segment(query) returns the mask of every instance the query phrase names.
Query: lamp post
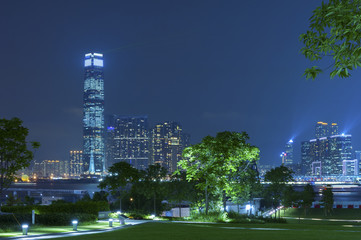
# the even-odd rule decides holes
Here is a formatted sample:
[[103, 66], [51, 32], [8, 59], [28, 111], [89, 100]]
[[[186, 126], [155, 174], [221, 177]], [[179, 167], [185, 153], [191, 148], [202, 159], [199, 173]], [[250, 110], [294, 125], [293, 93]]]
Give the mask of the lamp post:
[[77, 220], [73, 220], [72, 223], [74, 232], [75, 231], [77, 231], [78, 220], [77, 222]]
[[27, 224], [23, 224], [22, 227], [22, 231], [23, 235], [28, 235], [28, 225]]

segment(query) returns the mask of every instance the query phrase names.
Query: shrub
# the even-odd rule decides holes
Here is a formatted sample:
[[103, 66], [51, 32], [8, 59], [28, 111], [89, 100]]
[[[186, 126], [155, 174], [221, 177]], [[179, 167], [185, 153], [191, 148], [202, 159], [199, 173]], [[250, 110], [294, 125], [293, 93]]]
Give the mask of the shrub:
[[71, 225], [71, 222], [76, 219], [80, 224], [82, 223], [95, 222], [97, 218], [96, 219], [96, 215], [91, 214], [77, 213], [52, 213], [48, 214], [44, 214], [38, 215], [36, 217], [36, 223], [39, 224], [53, 226], [58, 225], [62, 225], [66, 226], [67, 225]]
[[275, 218], [265, 217], [267, 218], [262, 217], [258, 217], [258, 219], [263, 221], [267, 223], [287, 223], [287, 220], [283, 218]]
[[18, 230], [21, 228], [21, 224], [26, 223], [31, 223], [31, 214], [1, 214], [0, 217], [0, 228], [3, 230], [9, 229]]
[[12, 213], [26, 213], [31, 214], [31, 211], [34, 210], [39, 214], [50, 213], [81, 213], [97, 215], [99, 211], [109, 211], [109, 206], [107, 202], [101, 201], [96, 202], [92, 201], [79, 201], [75, 203], [60, 202], [58, 201], [53, 204], [45, 206], [43, 205], [21, 206], [6, 206], [2, 207], [2, 211]]
[[213, 211], [208, 212], [208, 214], [204, 213], [206, 212], [202, 212], [192, 213], [189, 219], [189, 220], [193, 221], [202, 222], [228, 222], [227, 213], [225, 212]]

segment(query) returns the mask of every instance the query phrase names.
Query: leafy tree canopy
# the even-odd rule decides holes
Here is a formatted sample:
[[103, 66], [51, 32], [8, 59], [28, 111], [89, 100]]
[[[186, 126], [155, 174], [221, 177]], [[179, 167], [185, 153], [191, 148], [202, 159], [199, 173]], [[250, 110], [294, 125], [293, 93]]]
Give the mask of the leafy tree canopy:
[[[314, 10], [310, 20], [309, 30], [305, 33], [300, 35], [300, 40], [305, 45], [301, 50], [302, 54], [308, 59], [312, 61], [317, 61], [328, 57], [332, 57], [332, 64], [326, 70], [331, 67], [330, 77], [333, 78], [336, 76], [343, 78], [351, 76], [350, 71], [355, 69], [361, 66], [361, 0], [329, 0], [328, 3], [323, 3]], [[307, 79], [311, 78], [314, 80], [322, 70], [318, 65], [305, 69], [304, 75]]]
[[139, 179], [141, 175], [139, 171], [131, 165], [125, 162], [120, 162], [113, 164], [109, 169], [109, 175], [104, 178], [104, 180], [98, 186], [102, 189], [108, 188], [112, 193], [118, 192], [121, 187], [125, 187], [128, 183], [133, 183], [139, 180]]
[[267, 182], [271, 182], [271, 184], [284, 184], [288, 182], [293, 180], [292, 174], [294, 173], [292, 170], [288, 168], [283, 165], [279, 166], [281, 167], [277, 167], [270, 170], [265, 174], [265, 181]]
[[0, 119], [0, 195], [2, 194], [3, 190], [7, 189], [14, 180], [16, 172], [30, 165], [30, 162], [33, 158], [33, 151], [29, 150], [29, 144], [34, 150], [40, 147], [40, 144], [37, 142], [27, 142], [28, 130], [26, 127], [22, 126], [22, 121], [18, 118], [13, 118], [9, 120], [7, 119]]
[[183, 159], [178, 164], [180, 170], [186, 171], [186, 176], [188, 181], [195, 181], [199, 182], [196, 186], [201, 189], [206, 191], [206, 213], [208, 210], [207, 194], [217, 195], [222, 198], [225, 193], [228, 197], [236, 190], [234, 182], [246, 173], [251, 164], [258, 160], [259, 154], [259, 150], [258, 148], [247, 143], [248, 137], [247, 133], [243, 132], [242, 133], [225, 131], [217, 134], [216, 137], [208, 136], [203, 138], [202, 142], [186, 148], [183, 152]]

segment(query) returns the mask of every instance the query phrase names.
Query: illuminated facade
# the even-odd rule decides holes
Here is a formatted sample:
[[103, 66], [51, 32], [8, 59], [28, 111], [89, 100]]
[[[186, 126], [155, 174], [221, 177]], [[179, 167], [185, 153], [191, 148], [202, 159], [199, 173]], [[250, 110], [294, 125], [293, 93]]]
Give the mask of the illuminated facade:
[[284, 164], [286, 166], [292, 165], [293, 163], [293, 139], [289, 140], [285, 146], [285, 153], [284, 151], [281, 155], [282, 159], [282, 164]]
[[69, 168], [68, 161], [56, 160], [44, 160], [39, 162], [35, 163], [33, 171], [34, 173], [33, 177], [40, 178], [48, 179], [59, 178], [68, 178], [69, 176]]
[[84, 90], [83, 101], [84, 104], [83, 109], [83, 164], [84, 173], [92, 175], [95, 174], [100, 175], [105, 172], [105, 162], [104, 139], [104, 85], [103, 62], [103, 55], [98, 53], [87, 53], [85, 57], [84, 65], [85, 69]]
[[80, 177], [83, 173], [83, 152], [81, 151], [70, 151], [70, 161], [69, 165], [70, 171], [69, 176], [72, 178], [76, 177]]
[[107, 153], [108, 167], [117, 162], [123, 161], [129, 163], [134, 167], [140, 170], [144, 170], [148, 168], [149, 162], [149, 140], [148, 121], [148, 117], [144, 115], [142, 116], [121, 116], [113, 115], [110, 120], [110, 125], [107, 129]]
[[326, 176], [335, 175], [343, 175], [343, 161], [352, 159], [353, 155], [352, 145], [351, 140], [351, 135], [341, 134], [343, 135], [335, 135], [327, 137], [322, 137], [317, 139], [313, 139], [309, 141], [305, 141], [301, 143], [301, 160], [303, 172], [306, 175], [322, 175]]
[[177, 163], [181, 160], [182, 156], [182, 152], [185, 147], [189, 146], [189, 141], [190, 137], [188, 134], [184, 134], [181, 125], [175, 122], [169, 121], [163, 123], [157, 124], [151, 131], [151, 148], [150, 146], [151, 154], [150, 159], [152, 164], [159, 164], [168, 170], [169, 173], [174, 172], [177, 168]]
[[337, 123], [331, 123], [331, 125], [325, 122], [317, 122], [316, 126], [315, 127], [315, 137], [318, 138], [327, 137], [335, 135], [338, 135], [339, 133], [338, 127]]
[[355, 160], [343, 160], [342, 164], [343, 164], [342, 168], [342, 172], [344, 176], [358, 176], [359, 174], [359, 163], [358, 159], [353, 159]]

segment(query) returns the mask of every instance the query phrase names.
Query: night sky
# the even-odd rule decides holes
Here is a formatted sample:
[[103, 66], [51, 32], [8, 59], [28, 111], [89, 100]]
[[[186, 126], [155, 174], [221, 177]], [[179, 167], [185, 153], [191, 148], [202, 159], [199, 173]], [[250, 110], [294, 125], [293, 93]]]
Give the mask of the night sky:
[[[361, 70], [354, 72], [350, 79], [330, 79], [327, 72], [315, 81], [307, 80], [302, 76], [304, 69], [313, 65], [300, 54], [299, 35], [307, 30], [309, 17], [321, 1], [307, 0], [212, 1], [208, 0], [175, 1], [170, 0], [118, 1], [35, 1], [8, 1], [1, 2], [0, 13], [1, 82], [0, 93], [0, 118], [20, 117], [30, 132], [29, 140], [39, 141], [42, 145], [35, 155], [35, 159], [68, 159], [69, 150], [82, 150], [82, 115], [84, 70], [83, 65], [84, 54], [90, 52], [104, 53], [105, 73], [105, 114], [148, 114], [151, 124], [167, 120], [178, 121], [191, 136], [192, 143], [198, 143], [204, 136], [227, 130], [234, 131], [246, 131], [250, 136], [250, 142], [261, 149], [261, 163], [280, 164], [279, 156], [288, 140], [293, 138], [295, 142], [295, 159], [300, 160], [300, 142], [314, 137], [314, 126], [317, 121], [338, 122], [341, 132], [352, 134], [354, 149], [361, 149]], [[327, 61], [320, 66], [328, 67]]]

